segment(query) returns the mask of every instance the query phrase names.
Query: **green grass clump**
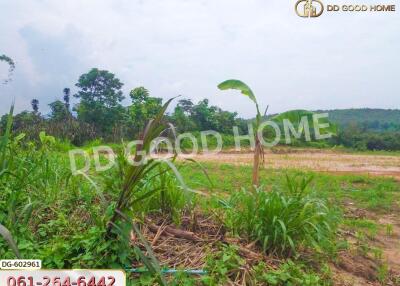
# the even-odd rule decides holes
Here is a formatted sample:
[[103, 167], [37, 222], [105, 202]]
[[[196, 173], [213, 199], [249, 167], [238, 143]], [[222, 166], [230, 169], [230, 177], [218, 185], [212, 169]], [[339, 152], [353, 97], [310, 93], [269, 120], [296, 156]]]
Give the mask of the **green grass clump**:
[[271, 269], [266, 265], [262, 262], [254, 267], [252, 270], [252, 274], [253, 280], [254, 285], [270, 285], [283, 286], [287, 285], [298, 286], [310, 286], [329, 285], [329, 277], [321, 277], [319, 274], [309, 270], [307, 272], [305, 266], [300, 263], [289, 260], [284, 263], [280, 265], [278, 269]]
[[314, 193], [311, 192], [306, 188], [310, 180], [304, 178], [301, 180], [297, 180], [287, 177], [287, 184], [286, 189], [280, 190], [275, 188], [268, 192], [258, 189], [254, 192], [242, 190], [232, 195], [228, 203], [227, 216], [226, 223], [234, 232], [245, 236], [252, 241], [256, 240], [266, 252], [280, 255], [289, 256], [293, 255], [300, 249], [304, 247], [310, 247], [320, 252], [328, 247], [334, 237], [336, 226], [338, 222], [338, 217], [336, 213], [330, 209], [325, 201], [316, 197]]
[[137, 191], [133, 205], [133, 209], [138, 213], [148, 214], [149, 213], [161, 213], [165, 215], [170, 216], [175, 224], [179, 224], [181, 218], [185, 212], [191, 212], [195, 202], [195, 198], [194, 194], [185, 190], [180, 184], [180, 183], [176, 177], [171, 171], [163, 170], [161, 175], [146, 182], [141, 189]]
[[378, 224], [373, 221], [365, 219], [346, 219], [343, 221], [344, 225], [345, 225], [352, 229], [357, 231], [358, 230], [364, 231], [372, 238], [376, 236], [378, 232], [379, 228]]

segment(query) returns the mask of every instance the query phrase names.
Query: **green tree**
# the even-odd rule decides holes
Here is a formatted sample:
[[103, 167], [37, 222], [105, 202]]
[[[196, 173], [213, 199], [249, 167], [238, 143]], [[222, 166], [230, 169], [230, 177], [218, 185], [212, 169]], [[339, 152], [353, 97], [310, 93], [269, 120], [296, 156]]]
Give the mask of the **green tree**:
[[35, 114], [37, 114], [39, 109], [39, 100], [37, 99], [33, 99], [31, 102], [32, 109]]
[[211, 129], [226, 134], [231, 134], [234, 125], [243, 125], [237, 117], [237, 113], [222, 110], [222, 109], [216, 106], [210, 106], [208, 99], [201, 100], [198, 104], [194, 105], [190, 99], [181, 99], [178, 103], [174, 111], [171, 116], [171, 120], [177, 128], [179, 132], [194, 131], [207, 130]]
[[49, 106], [51, 110], [50, 117], [52, 120], [59, 121], [65, 120], [68, 118], [69, 112], [67, 109], [67, 108], [63, 102], [59, 100], [57, 100], [49, 104]]
[[190, 99], [181, 99], [180, 101], [179, 99], [177, 106], [180, 107], [185, 114], [188, 115], [192, 114], [194, 104], [193, 103]]
[[204, 99], [197, 104], [193, 106], [192, 110], [192, 114], [191, 116], [193, 121], [196, 122], [197, 128], [200, 130], [216, 130], [216, 120], [215, 116], [217, 109], [215, 106], [209, 106], [209, 102], [208, 99]]
[[13, 72], [15, 68], [15, 64], [13, 60], [9, 57], [8, 56], [3, 54], [4, 55], [0, 55], [0, 62], [5, 62], [9, 65], [8, 74], [8, 75], [7, 79], [3, 80], [3, 84], [6, 84], [11, 81]]
[[64, 88], [63, 91], [64, 94], [63, 98], [65, 106], [68, 112], [70, 109], [70, 88]]
[[132, 100], [132, 104], [129, 108], [129, 113], [134, 126], [136, 132], [140, 132], [143, 128], [148, 120], [155, 117], [160, 111], [162, 107], [162, 98], [150, 97], [148, 90], [143, 87], [137, 87], [130, 92], [130, 96]]
[[189, 99], [182, 99], [180, 100], [179, 100], [177, 105], [174, 110], [174, 111], [171, 116], [171, 120], [172, 122], [179, 132], [183, 133], [184, 132], [196, 130], [196, 125], [194, 121], [192, 120], [191, 116], [193, 111], [192, 109], [194, 105], [192, 101]]
[[187, 114], [185, 114], [184, 110], [181, 106], [177, 105], [174, 110], [174, 111], [171, 116], [171, 120], [173, 124], [180, 133], [186, 132], [188, 131], [192, 131], [196, 129], [196, 125]]
[[124, 98], [121, 89], [123, 85], [115, 75], [105, 70], [100, 70], [96, 68], [92, 68], [88, 73], [81, 75], [76, 85], [79, 89], [77, 93], [73, 96], [80, 99], [80, 103], [77, 105], [76, 110], [78, 114], [78, 118], [84, 122], [91, 124], [95, 127], [97, 131], [103, 132], [106, 136], [110, 135], [117, 123], [122, 121], [124, 114], [124, 109], [120, 103]]
[[238, 113], [234, 112], [224, 111], [219, 108], [218, 108], [216, 113], [214, 117], [215, 117], [216, 125], [216, 130], [223, 133], [228, 134], [232, 133], [233, 127], [234, 126], [239, 124], [235, 124], [238, 123], [236, 118]]

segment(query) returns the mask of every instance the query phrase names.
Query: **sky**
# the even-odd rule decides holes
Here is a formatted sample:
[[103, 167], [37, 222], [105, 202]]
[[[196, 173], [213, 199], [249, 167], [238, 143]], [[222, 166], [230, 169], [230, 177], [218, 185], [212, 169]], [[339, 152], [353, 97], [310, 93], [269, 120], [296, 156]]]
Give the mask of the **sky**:
[[[15, 61], [16, 66], [11, 82], [6, 85], [0, 84], [0, 114], [6, 113], [14, 100], [16, 111], [31, 110], [30, 99], [37, 98], [40, 103], [40, 111], [44, 114], [49, 111], [48, 104], [57, 99], [62, 99], [62, 89], [67, 86], [76, 93], [75, 85], [80, 75], [95, 67], [108, 70], [116, 75], [124, 83], [123, 92], [128, 98], [129, 90], [139, 86], [145, 86], [153, 96], [167, 99], [179, 94], [196, 102], [204, 98], [226, 110], [238, 112], [241, 117], [253, 117], [256, 109], [250, 100], [233, 91], [218, 91], [217, 86], [221, 81], [234, 78], [244, 81], [252, 88], [262, 109], [269, 105], [269, 113], [277, 113], [293, 109], [380, 108], [400, 108], [400, 82], [399, 78], [400, 60], [400, 7], [394, 12], [335, 13], [326, 11], [318, 18], [300, 18], [294, 11], [295, 0], [160, 0], [58, 0], [0, 0], [0, 54], [6, 54]], [[0, 61], [0, 80], [6, 77], [7, 66]], [[344, 4], [343, 0], [322, 1], [326, 4]], [[396, 4], [394, 0], [381, 0], [387, 4]], [[374, 3], [370, 0], [363, 0], [356, 3]], [[129, 105], [129, 99], [125, 99], [124, 105]]]

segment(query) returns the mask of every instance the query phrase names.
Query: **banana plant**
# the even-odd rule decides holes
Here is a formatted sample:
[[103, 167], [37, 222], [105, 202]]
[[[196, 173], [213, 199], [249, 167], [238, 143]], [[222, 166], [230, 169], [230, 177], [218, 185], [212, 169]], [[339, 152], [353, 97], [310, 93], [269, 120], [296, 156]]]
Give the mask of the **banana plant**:
[[254, 154], [253, 167], [252, 182], [253, 186], [258, 187], [259, 185], [259, 173], [260, 163], [264, 161], [264, 153], [260, 138], [261, 134], [259, 134], [258, 130], [261, 123], [262, 117], [257, 100], [254, 94], [248, 85], [243, 82], [239, 80], [234, 79], [230, 79], [223, 82], [218, 85], [219, 90], [227, 90], [229, 89], [238, 90], [244, 95], [248, 97], [255, 104], [257, 115], [256, 113], [255, 130], [256, 130]]

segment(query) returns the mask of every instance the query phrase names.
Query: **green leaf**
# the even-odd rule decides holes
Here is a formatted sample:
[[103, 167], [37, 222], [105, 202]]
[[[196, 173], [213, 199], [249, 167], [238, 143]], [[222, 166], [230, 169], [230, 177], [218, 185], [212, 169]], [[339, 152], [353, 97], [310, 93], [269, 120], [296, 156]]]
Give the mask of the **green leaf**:
[[5, 132], [1, 139], [0, 146], [1, 161], [0, 162], [2, 171], [6, 169], [6, 165], [7, 163], [5, 159], [6, 159], [6, 152], [7, 145], [9, 141], [11, 136], [11, 132], [13, 120], [14, 103], [13, 103], [7, 116], [7, 122]]
[[41, 143], [44, 143], [46, 138], [46, 133], [43, 131], [42, 130], [39, 134], [39, 136]]
[[231, 79], [232, 80], [227, 80], [219, 84], [218, 87], [221, 90], [225, 90], [232, 89], [241, 91], [241, 93], [247, 96], [257, 105], [258, 105], [256, 98], [249, 86], [247, 85], [243, 82], [239, 80]]
[[21, 259], [21, 257], [17, 246], [9, 230], [1, 224], [0, 225], [0, 234], [7, 242], [11, 248], [18, 259]]

